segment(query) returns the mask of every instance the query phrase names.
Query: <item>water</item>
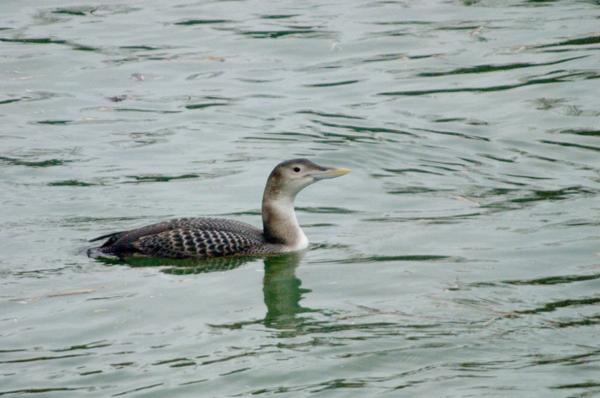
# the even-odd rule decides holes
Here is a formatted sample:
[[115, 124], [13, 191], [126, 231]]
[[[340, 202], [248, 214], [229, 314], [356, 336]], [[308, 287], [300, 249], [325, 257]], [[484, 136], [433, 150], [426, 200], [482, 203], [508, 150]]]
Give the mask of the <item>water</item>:
[[[531, 1], [219, 2], [87, 2], [47, 1], [4, 1], [0, 7], [1, 130], [0, 135], [0, 396], [89, 397], [305, 396], [316, 397], [512, 396], [577, 397], [600, 395], [600, 233], [600, 96], [600, 11], [597, 1]], [[259, 225], [260, 196], [267, 173], [280, 160], [304, 155], [322, 164], [351, 167], [354, 173], [310, 187], [297, 198], [299, 219], [313, 245], [304, 255], [189, 265], [110, 264], [89, 259], [83, 254], [94, 236], [178, 216], [210, 215], [230, 217]]]

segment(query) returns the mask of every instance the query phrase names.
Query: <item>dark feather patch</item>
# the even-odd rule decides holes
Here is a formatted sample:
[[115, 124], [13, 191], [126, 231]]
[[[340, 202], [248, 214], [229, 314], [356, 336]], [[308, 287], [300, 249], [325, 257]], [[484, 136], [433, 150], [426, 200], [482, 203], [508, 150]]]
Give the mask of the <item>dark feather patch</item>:
[[268, 252], [269, 248], [265, 243], [262, 231], [246, 223], [231, 220], [214, 218], [181, 218], [142, 227], [137, 229], [105, 235], [94, 240], [109, 238], [98, 250], [106, 254], [122, 257], [137, 255], [171, 258], [203, 258], [261, 253]]
[[218, 257], [245, 253], [254, 246], [260, 245], [262, 242], [236, 232], [212, 230], [196, 230], [184, 228], [178, 228], [171, 230], [165, 231], [158, 234], [145, 236], [137, 240], [133, 245], [139, 253], [151, 256], [175, 258], [183, 258], [194, 257], [203, 258]]

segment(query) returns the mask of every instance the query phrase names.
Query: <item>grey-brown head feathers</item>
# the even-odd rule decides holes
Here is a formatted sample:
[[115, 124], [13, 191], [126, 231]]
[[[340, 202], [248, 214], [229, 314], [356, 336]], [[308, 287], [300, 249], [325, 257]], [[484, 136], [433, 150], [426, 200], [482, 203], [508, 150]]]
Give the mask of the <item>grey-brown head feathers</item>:
[[285, 161], [278, 164], [269, 175], [265, 189], [265, 198], [275, 198], [283, 196], [288, 196], [293, 199], [299, 191], [317, 180], [313, 177], [317, 174], [325, 172], [328, 168], [318, 165], [308, 159], [300, 158]]

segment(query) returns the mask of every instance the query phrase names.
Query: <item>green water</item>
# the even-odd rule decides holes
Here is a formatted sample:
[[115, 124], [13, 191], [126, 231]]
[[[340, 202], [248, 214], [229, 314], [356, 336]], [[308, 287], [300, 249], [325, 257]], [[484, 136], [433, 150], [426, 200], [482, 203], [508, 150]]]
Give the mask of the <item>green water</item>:
[[[0, 10], [0, 396], [67, 397], [380, 397], [588, 397], [600, 394], [600, 8], [597, 1], [244, 1], [4, 1]], [[352, 174], [311, 186], [297, 198], [298, 217], [312, 244], [302, 255], [193, 264], [112, 264], [86, 258], [89, 238], [178, 216], [224, 216], [260, 225], [260, 198], [266, 176], [279, 160], [305, 156], [321, 164], [353, 168]]]

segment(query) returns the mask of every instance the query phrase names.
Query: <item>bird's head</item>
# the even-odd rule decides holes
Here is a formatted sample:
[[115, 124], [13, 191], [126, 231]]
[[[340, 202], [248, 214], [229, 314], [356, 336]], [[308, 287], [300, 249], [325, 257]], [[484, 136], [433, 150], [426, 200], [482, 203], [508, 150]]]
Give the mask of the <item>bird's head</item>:
[[326, 167], [318, 165], [307, 159], [293, 159], [282, 162], [275, 167], [269, 176], [265, 193], [277, 197], [288, 197], [293, 200], [297, 193], [306, 187], [318, 181], [338, 177], [349, 173], [351, 170], [347, 168]]

